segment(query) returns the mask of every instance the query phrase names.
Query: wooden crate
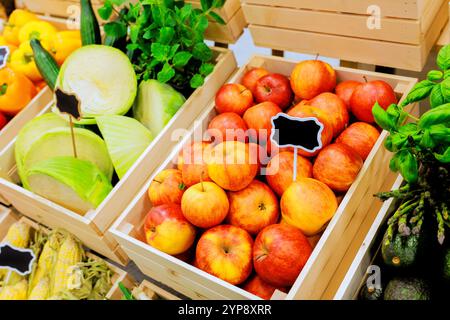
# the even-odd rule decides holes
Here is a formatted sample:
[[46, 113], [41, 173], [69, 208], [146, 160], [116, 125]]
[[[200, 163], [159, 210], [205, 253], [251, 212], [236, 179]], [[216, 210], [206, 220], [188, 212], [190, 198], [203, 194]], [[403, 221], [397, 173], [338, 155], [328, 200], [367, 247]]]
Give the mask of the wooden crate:
[[[25, 223], [29, 225], [35, 229], [48, 230], [43, 227], [35, 222], [25, 217], [20, 217], [14, 210], [6, 209], [6, 211], [4, 207], [0, 209], [0, 239], [4, 239], [9, 228], [12, 224], [19, 221]], [[131, 286], [134, 282], [132, 277], [128, 273], [116, 266], [112, 264], [107, 262], [107, 264], [110, 269], [114, 274], [112, 280], [113, 285], [106, 296], [106, 299], [111, 300], [120, 300], [122, 296], [117, 293], [118, 284], [122, 283], [126, 286]], [[101, 259], [101, 258], [90, 252], [87, 252], [87, 255], [92, 258]]]
[[[355, 1], [351, 0], [338, 1], [312, 0], [307, 1], [285, 0], [270, 1], [266, 0], [246, 0], [243, 6], [244, 13], [255, 44], [279, 50], [286, 50], [332, 57], [345, 60], [417, 71], [421, 71], [425, 64], [429, 53], [445, 26], [449, 15], [447, 1], [443, 0], [402, 1], [396, 0]], [[380, 9], [380, 18], [381, 28], [368, 28], [369, 19], [368, 6], [377, 5]]]
[[[97, 209], [89, 212], [83, 216], [56, 204], [33, 193], [17, 185], [19, 181], [16, 169], [14, 150], [15, 138], [0, 152], [0, 174], [5, 178], [0, 178], [0, 195], [16, 208], [21, 213], [52, 228], [59, 227], [64, 228], [75, 234], [89, 247], [103, 255], [119, 263], [126, 264], [127, 258], [115, 239], [105, 233], [154, 170], [165, 159], [176, 142], [172, 138], [173, 131], [180, 128], [188, 128], [203, 110], [219, 88], [237, 68], [234, 56], [230, 50], [218, 48], [214, 48], [216, 59], [216, 66], [214, 71], [206, 80], [204, 85], [195, 91], [161, 133], [150, 145], [133, 166], [114, 188]], [[52, 104], [50, 102], [42, 112], [50, 112]]]
[[[257, 299], [257, 297], [247, 292], [160, 251], [153, 248], [145, 243], [142, 230], [145, 216], [152, 206], [147, 195], [147, 190], [155, 175], [164, 169], [174, 167], [180, 150], [201, 129], [207, 128], [209, 121], [217, 114], [212, 102], [189, 133], [181, 142], [140, 190], [137, 195], [110, 230], [119, 243], [144, 274], [170, 287], [188, 297], [195, 299]], [[390, 154], [383, 148], [383, 143], [389, 133], [383, 131], [354, 183], [343, 199], [337, 211], [315, 248], [310, 258], [289, 293], [285, 296], [277, 291], [277, 298], [296, 299], [317, 299], [321, 297], [365, 216], [372, 203], [372, 195], [380, 190], [384, 180], [391, 174], [388, 165]], [[362, 81], [364, 75], [369, 81], [377, 79], [386, 81], [393, 87], [399, 98], [404, 99], [418, 79], [382, 74], [345, 68], [336, 68], [339, 81], [350, 80]], [[230, 81], [238, 83], [246, 72], [253, 67], [262, 67], [272, 72], [289, 75], [297, 62], [275, 57], [254, 56], [247, 65], [239, 70]]]
[[[352, 300], [357, 299], [359, 291], [366, 279], [366, 275], [367, 269], [371, 263], [374, 254], [373, 249], [376, 244], [377, 235], [389, 216], [396, 208], [396, 202], [392, 199], [388, 199], [383, 205], [379, 211], [368, 232], [366, 232], [362, 244], [353, 259], [351, 265], [346, 274], [334, 297], [335, 300]], [[399, 175], [390, 190], [398, 189], [403, 184], [403, 178]]]

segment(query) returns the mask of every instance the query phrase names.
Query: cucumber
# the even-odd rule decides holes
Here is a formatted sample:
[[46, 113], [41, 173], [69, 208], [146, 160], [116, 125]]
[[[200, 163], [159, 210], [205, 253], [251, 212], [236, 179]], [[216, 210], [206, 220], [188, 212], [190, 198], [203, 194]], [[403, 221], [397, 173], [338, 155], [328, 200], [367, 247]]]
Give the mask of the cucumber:
[[59, 67], [52, 55], [44, 48], [42, 46], [39, 40], [33, 38], [30, 42], [33, 51], [34, 57], [35, 62], [39, 71], [47, 84], [52, 90], [54, 90], [57, 79], [59, 72]]
[[99, 23], [93, 9], [92, 4], [90, 0], [81, 0], [81, 19], [80, 23], [82, 43], [83, 46], [98, 44], [102, 44], [102, 42]]

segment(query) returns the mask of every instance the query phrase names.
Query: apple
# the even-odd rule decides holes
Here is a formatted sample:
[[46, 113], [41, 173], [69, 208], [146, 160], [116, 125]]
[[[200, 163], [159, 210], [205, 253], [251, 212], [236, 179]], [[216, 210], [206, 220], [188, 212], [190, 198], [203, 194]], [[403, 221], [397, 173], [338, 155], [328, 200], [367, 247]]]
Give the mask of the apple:
[[345, 130], [344, 130], [336, 140], [336, 142], [345, 144], [350, 147], [359, 154], [362, 160], [366, 160], [372, 149], [375, 144], [380, 136], [380, 132], [373, 126], [364, 122], [356, 122], [351, 125]]
[[303, 268], [312, 252], [312, 248], [304, 234], [298, 229], [286, 224], [275, 224], [265, 228], [258, 234], [253, 247], [253, 259], [255, 271], [262, 280], [275, 287], [285, 287], [293, 285]]
[[349, 114], [346, 106], [343, 100], [333, 93], [326, 92], [317, 96], [311, 100], [305, 100], [300, 103], [308, 105], [321, 109], [329, 114], [333, 128], [333, 137], [337, 137], [347, 126], [349, 122]]
[[241, 116], [245, 113], [245, 111], [253, 105], [253, 96], [250, 90], [242, 85], [238, 84], [226, 84], [222, 86], [216, 95], [215, 99], [216, 109], [218, 113], [232, 112], [236, 113]]
[[253, 241], [250, 235], [244, 229], [229, 225], [221, 225], [206, 231], [199, 239], [196, 250], [196, 266], [200, 269], [208, 273], [234, 285], [238, 285], [244, 282], [250, 275], [252, 271], [252, 251]]
[[202, 181], [212, 181], [209, 177], [208, 172], [206, 161], [209, 154], [212, 150], [213, 146], [210, 142], [204, 141], [199, 142], [193, 142], [184, 147], [180, 155], [178, 160], [179, 168], [181, 167], [183, 182], [187, 187], [189, 187]]
[[191, 247], [194, 242], [196, 234], [196, 230], [194, 226], [189, 223], [183, 215], [181, 209], [180, 205], [172, 203], [154, 207], [148, 212], [145, 220], [144, 229], [146, 242], [153, 247], [161, 251], [171, 255], [176, 255], [184, 253]]
[[232, 225], [242, 228], [252, 235], [256, 235], [266, 226], [277, 223], [279, 216], [279, 208], [278, 199], [270, 188], [265, 184], [255, 179], [249, 186], [242, 190], [234, 192], [228, 192], [228, 197], [230, 205], [230, 209], [227, 218], [227, 222]]
[[397, 99], [394, 91], [388, 83], [380, 80], [376, 80], [360, 84], [360, 85], [355, 88], [350, 100], [350, 108], [352, 112], [358, 120], [370, 123], [374, 123], [374, 118], [372, 113], [372, 109], [376, 102], [385, 110], [392, 104], [397, 103]]
[[349, 189], [356, 178], [363, 165], [363, 159], [350, 147], [341, 143], [336, 143], [328, 146], [321, 151], [317, 157], [313, 167], [313, 175], [315, 179], [319, 180], [329, 186], [333, 190], [337, 192], [344, 192]]
[[[290, 185], [293, 181], [294, 152], [290, 151], [282, 151], [273, 157], [268, 164], [266, 171], [266, 179], [270, 187], [281, 197], [284, 192]], [[312, 170], [313, 166], [309, 160], [297, 154], [297, 180], [303, 178], [312, 177]]]
[[182, 175], [181, 171], [176, 169], [168, 169], [164, 170], [157, 174], [151, 183], [148, 191], [148, 195], [151, 202], [153, 206], [160, 206], [158, 205], [173, 203], [180, 204], [182, 196], [185, 190], [185, 186], [183, 182]]
[[274, 294], [275, 290], [278, 290], [287, 293], [287, 289], [283, 287], [276, 287], [271, 285], [264, 281], [257, 275], [256, 275], [251, 278], [244, 284], [243, 289], [261, 298], [266, 300], [270, 300]]
[[363, 83], [357, 81], [347, 80], [349, 81], [344, 81], [338, 84], [335, 89], [336, 95], [343, 100], [348, 110], [349, 112], [350, 110], [350, 100], [353, 93], [356, 87]]
[[[298, 118], [306, 118], [313, 117], [317, 119], [324, 127], [321, 136], [322, 148], [326, 146], [331, 143], [333, 136], [333, 127], [331, 118], [329, 114], [321, 109], [303, 104], [299, 104], [288, 112], [288, 115]], [[317, 150], [314, 152], [308, 152], [298, 148], [298, 153], [303, 156], [308, 157], [312, 157], [318, 154], [321, 150]]]
[[224, 190], [212, 182], [202, 182], [188, 188], [183, 195], [181, 203], [182, 213], [187, 220], [195, 226], [206, 229], [219, 225], [227, 216], [229, 209], [229, 202], [226, 194]]
[[251, 142], [248, 144], [249, 148], [250, 157], [253, 158], [257, 157], [258, 167], [259, 165], [258, 170], [262, 167], [264, 167], [269, 163], [270, 159], [270, 155], [266, 145], [262, 145]]
[[269, 75], [269, 71], [263, 68], [254, 68], [252, 69], [246, 73], [242, 79], [241, 84], [247, 88], [252, 92], [253, 96], [255, 96], [255, 94], [256, 84], [259, 79], [267, 75]]
[[313, 249], [315, 248], [318, 242], [319, 242], [322, 235], [322, 233], [318, 233], [320, 234], [317, 234], [313, 236], [307, 238], [308, 240], [308, 241]]
[[272, 102], [263, 102], [252, 107], [247, 110], [244, 115], [243, 118], [247, 126], [250, 130], [249, 135], [252, 141], [255, 142], [259, 141], [258, 137], [262, 138], [266, 140], [270, 137], [272, 129], [272, 117], [274, 117], [278, 114], [282, 112], [281, 108]]
[[217, 184], [224, 189], [230, 191], [238, 191], [247, 187], [253, 180], [256, 176], [259, 168], [258, 159], [250, 149], [249, 145], [238, 141], [226, 141], [214, 147], [208, 161], [207, 165], [209, 177]]
[[267, 102], [273, 102], [283, 110], [290, 106], [293, 99], [293, 95], [289, 80], [288, 78], [280, 74], [269, 74], [259, 79], [256, 84], [255, 93], [254, 97], [258, 103]]
[[328, 63], [318, 60], [308, 60], [300, 62], [296, 65], [291, 75], [291, 87], [298, 98], [309, 100], [324, 92], [332, 92], [336, 85], [336, 72]]
[[4, 114], [0, 112], [0, 130], [7, 125], [8, 121], [8, 120]]
[[231, 140], [245, 142], [248, 128], [245, 121], [238, 114], [230, 112], [226, 112], [218, 115], [212, 119], [209, 124], [207, 132], [212, 137], [215, 144]]
[[301, 230], [307, 236], [314, 236], [323, 230], [325, 226], [334, 215], [338, 206], [336, 197], [332, 190], [325, 184], [315, 179], [309, 178], [303, 178], [298, 181], [293, 182], [283, 194], [281, 198], [280, 206], [284, 222]]

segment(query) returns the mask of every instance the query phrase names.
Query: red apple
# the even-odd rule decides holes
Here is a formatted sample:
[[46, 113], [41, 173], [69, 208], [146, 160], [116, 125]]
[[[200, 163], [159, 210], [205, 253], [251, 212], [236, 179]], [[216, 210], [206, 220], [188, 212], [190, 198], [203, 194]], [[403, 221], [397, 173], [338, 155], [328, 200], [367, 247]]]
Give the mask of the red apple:
[[385, 110], [392, 104], [397, 103], [397, 99], [394, 91], [388, 83], [380, 80], [377, 80], [363, 83], [356, 87], [351, 97], [350, 104], [351, 111], [358, 120], [370, 123], [374, 123], [374, 118], [372, 113], [372, 109], [376, 102]]
[[0, 113], [0, 130], [4, 127], [5, 127], [8, 122], [8, 120], [3, 113]]
[[213, 139], [214, 143], [218, 144], [224, 141], [239, 141], [244, 142], [246, 141], [247, 129], [248, 129], [246, 123], [242, 118], [242, 117], [235, 113], [228, 112], [220, 114], [213, 118], [209, 124], [208, 129], [208, 133]]
[[[288, 151], [282, 151], [271, 159], [267, 167], [266, 172], [266, 178], [269, 185], [280, 197], [293, 181], [294, 152]], [[312, 177], [312, 166], [311, 162], [307, 159], [297, 154], [297, 180], [304, 178]]]
[[209, 177], [208, 172], [206, 161], [209, 154], [212, 150], [213, 145], [209, 142], [203, 141], [201, 142], [194, 142], [184, 147], [180, 155], [179, 160], [179, 168], [181, 167], [183, 182], [187, 187], [189, 187], [202, 181], [212, 181]]
[[336, 85], [336, 72], [329, 64], [319, 60], [306, 60], [308, 61], [303, 61], [296, 65], [291, 75], [291, 87], [298, 98], [309, 100], [324, 92], [332, 92]]
[[265, 226], [277, 223], [279, 215], [279, 208], [278, 199], [270, 188], [265, 184], [255, 179], [249, 186], [242, 190], [235, 192], [228, 192], [228, 197], [230, 205], [230, 209], [227, 218], [227, 222], [232, 225], [239, 227], [254, 235], [258, 234]]
[[317, 96], [311, 100], [303, 101], [300, 103], [316, 107], [328, 113], [333, 127], [333, 137], [337, 137], [347, 126], [349, 122], [349, 114], [346, 106], [343, 100], [336, 95], [332, 93], [327, 92], [321, 94]]
[[248, 278], [252, 271], [252, 248], [253, 242], [251, 236], [244, 230], [235, 226], [225, 225], [220, 225], [205, 232], [200, 238], [197, 245], [196, 254], [196, 267], [234, 285], [238, 285], [242, 283]]
[[[288, 115], [298, 118], [307, 118], [312, 117], [317, 118], [320, 123], [324, 126], [321, 136], [322, 148], [328, 145], [332, 141], [333, 135], [333, 127], [331, 117], [328, 113], [316, 107], [305, 105], [299, 104], [288, 112]], [[298, 153], [303, 156], [308, 157], [312, 157], [318, 154], [320, 150], [313, 152], [308, 152], [298, 148]]]
[[262, 145], [254, 143], [253, 144], [252, 142], [248, 144], [249, 148], [250, 158], [257, 158], [258, 166], [258, 170], [262, 167], [264, 167], [269, 163], [270, 159], [270, 155], [266, 145]]
[[270, 137], [272, 129], [272, 123], [271, 118], [282, 112], [282, 111], [277, 105], [272, 102], [263, 102], [248, 109], [244, 114], [243, 118], [247, 125], [250, 130], [249, 135], [253, 142], [259, 141], [259, 136], [266, 140]]
[[366, 160], [371, 151], [373, 147], [377, 141], [380, 135], [379, 131], [373, 126], [364, 122], [356, 122], [351, 125], [345, 130], [341, 134], [336, 140], [336, 142], [345, 144], [350, 147], [359, 154], [362, 159]]
[[204, 229], [213, 227], [220, 224], [227, 216], [229, 209], [229, 202], [225, 191], [214, 183], [210, 182], [202, 182], [187, 189], [184, 194], [181, 202], [182, 212], [185, 218], [191, 223], [196, 226]]
[[256, 84], [259, 79], [269, 74], [269, 73], [270, 72], [263, 68], [254, 68], [252, 69], [246, 73], [242, 79], [241, 84], [247, 88], [252, 92], [253, 96], [255, 95]]
[[276, 287], [271, 285], [264, 281], [257, 275], [256, 275], [247, 281], [243, 287], [243, 289], [261, 298], [266, 300], [270, 300], [276, 290], [278, 290], [287, 293], [287, 289], [283, 287]]
[[300, 230], [291, 226], [284, 224], [276, 224], [267, 227], [260, 232], [255, 241], [253, 249], [253, 259], [255, 270], [259, 277], [264, 281], [276, 287], [284, 287], [293, 285], [307, 261], [312, 252], [312, 248], [307, 239]]
[[185, 186], [183, 183], [182, 174], [180, 170], [174, 169], [168, 169], [162, 171], [156, 175], [149, 187], [148, 194], [150, 200], [153, 206], [160, 206], [158, 205], [173, 203], [180, 204], [182, 196], [185, 190]]
[[172, 255], [177, 255], [183, 253], [189, 249], [194, 242], [196, 234], [196, 230], [185, 218], [182, 213], [180, 205], [176, 204], [166, 204], [152, 208], [147, 215], [144, 226], [145, 237], [148, 244], [163, 252]]
[[349, 189], [356, 178], [363, 165], [363, 161], [359, 155], [351, 148], [341, 143], [336, 143], [328, 146], [321, 151], [316, 159], [313, 168], [313, 174], [314, 178], [326, 184], [333, 190], [337, 192], [344, 192]]
[[267, 102], [273, 102], [282, 109], [285, 109], [290, 106], [293, 99], [293, 95], [289, 80], [288, 78], [280, 74], [270, 74], [258, 79], [255, 90], [255, 99], [258, 103]]
[[350, 110], [350, 100], [353, 93], [357, 86], [358, 86], [363, 83], [361, 83], [361, 82], [349, 80], [350, 81], [344, 81], [338, 84], [335, 89], [336, 95], [343, 100], [348, 110], [349, 112]]
[[249, 145], [236, 141], [226, 141], [214, 147], [214, 148], [208, 161], [208, 173], [210, 178], [217, 184], [224, 189], [230, 191], [238, 191], [244, 189], [251, 183], [258, 173], [259, 166], [257, 157], [252, 153], [250, 151]]
[[253, 105], [253, 97], [251, 91], [245, 87], [239, 84], [227, 84], [223, 86], [218, 92], [215, 99], [216, 109], [219, 113], [232, 112], [236, 113], [241, 116], [245, 113], [245, 111]]

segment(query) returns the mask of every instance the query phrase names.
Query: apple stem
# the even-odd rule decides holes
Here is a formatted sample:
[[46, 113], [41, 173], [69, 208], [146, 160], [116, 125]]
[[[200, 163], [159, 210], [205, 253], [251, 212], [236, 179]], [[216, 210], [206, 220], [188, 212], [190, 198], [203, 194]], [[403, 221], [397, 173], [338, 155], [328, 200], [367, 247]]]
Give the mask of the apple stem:
[[160, 180], [154, 179], [153, 181], [161, 184], [162, 182]]
[[317, 53], [315, 59], [317, 61], [320, 55], [320, 53]]
[[203, 192], [205, 192], [203, 177], [204, 171], [202, 171], [200, 176], [200, 180], [202, 191]]
[[365, 76], [363, 76], [363, 78], [366, 84], [367, 83], [368, 83], [367, 77]]

